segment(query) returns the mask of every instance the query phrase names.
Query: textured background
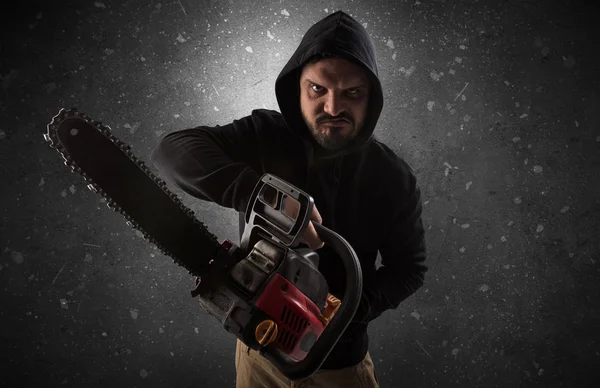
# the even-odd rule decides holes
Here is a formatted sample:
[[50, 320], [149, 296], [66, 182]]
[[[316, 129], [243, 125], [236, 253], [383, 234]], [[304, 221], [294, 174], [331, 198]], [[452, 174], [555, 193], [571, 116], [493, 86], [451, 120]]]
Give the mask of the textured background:
[[[225, 124], [259, 107], [277, 109], [273, 81], [311, 24], [340, 8], [362, 21], [375, 40], [386, 101], [376, 134], [414, 167], [422, 187], [430, 269], [423, 288], [394, 311], [387, 312], [370, 326], [371, 352], [383, 387], [599, 387], [600, 341], [599, 273], [600, 263], [600, 110], [597, 11], [583, 1], [329, 1], [175, 1], [77, 1], [21, 2], [3, 7], [0, 125], [0, 385], [9, 386], [233, 387], [234, 383], [234, 340], [188, 296], [193, 279], [150, 246], [62, 164], [61, 156], [42, 142], [46, 125], [61, 107], [74, 106], [105, 123], [146, 162], [160, 137], [171, 131], [202, 124]], [[186, 196], [184, 202], [199, 213], [219, 239], [237, 239], [237, 214]]]

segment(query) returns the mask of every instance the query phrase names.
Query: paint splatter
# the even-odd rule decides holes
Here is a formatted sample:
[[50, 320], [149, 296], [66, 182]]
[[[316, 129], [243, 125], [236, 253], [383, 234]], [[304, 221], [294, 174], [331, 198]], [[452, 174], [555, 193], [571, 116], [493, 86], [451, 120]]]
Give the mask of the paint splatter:
[[182, 43], [185, 43], [186, 41], [185, 37], [184, 39], [183, 36], [180, 34], [178, 34], [177, 40]]
[[536, 232], [540, 233], [541, 232], [544, 230], [544, 226], [542, 224], [538, 224], [537, 229], [536, 227]]
[[143, 378], [145, 378], [150, 374], [144, 369], [143, 368], [140, 372], [140, 376]]
[[485, 284], [484, 284], [480, 286], [479, 289], [480, 291], [485, 292], [489, 290], [489, 286]]
[[124, 126], [124, 128], [127, 128], [131, 134], [134, 134], [136, 130], [140, 127], [141, 123], [142, 122], [136, 122], [132, 125], [131, 125], [127, 123]]
[[276, 39], [275, 38], [268, 29], [267, 32], [267, 37], [272, 40]]
[[100, 8], [106, 9], [106, 7], [104, 3], [99, 2], [95, 2], [95, 7]]
[[434, 71], [433, 70], [430, 74], [430, 76], [434, 81], [439, 82], [440, 78], [442, 74], [439, 74]]
[[15, 251], [11, 251], [11, 253], [10, 255], [12, 260], [17, 264], [22, 264], [24, 261], [24, 256], [21, 252]]
[[445, 172], [445, 176], [448, 176], [452, 168], [452, 166], [448, 164], [450, 163], [444, 162], [444, 166], [446, 167]]
[[535, 165], [533, 168], [533, 172], [537, 174], [542, 173], [543, 171], [543, 167], [538, 165]]
[[455, 57], [455, 62], [460, 63], [462, 63], [462, 58], [460, 57]]
[[543, 47], [543, 41], [541, 37], [538, 36], [534, 38], [534, 43], [537, 48], [539, 48]]
[[506, 242], [507, 240], [508, 239], [504, 236], [501, 236], [500, 240], [503, 242]]
[[467, 182], [466, 185], [466, 190], [470, 190], [469, 189], [473, 182], [471, 181], [469, 182]]
[[563, 55], [563, 65], [567, 68], [571, 68], [576, 65], [575, 64], [576, 62], [573, 56], [569, 55], [568, 57], [564, 57]]
[[427, 109], [430, 111], [432, 111], [433, 107], [435, 103], [434, 101], [428, 101], [427, 105]]
[[68, 309], [68, 301], [65, 299], [60, 299], [61, 308], [66, 309]]
[[418, 320], [420, 319], [420, 315], [417, 311], [413, 311], [411, 314], [411, 316]]
[[513, 198], [515, 199], [513, 200], [515, 204], [520, 204], [522, 203], [522, 199], [519, 197], [515, 197], [517, 198]]
[[400, 68], [400, 72], [404, 73], [406, 77], [410, 77], [416, 69], [417, 68], [413, 65], [408, 69], [406, 69], [403, 67]]
[[459, 250], [460, 253], [463, 253], [467, 250], [466, 249], [465, 247], [461, 247]]
[[517, 136], [515, 137], [511, 140], [515, 143], [519, 142], [520, 140], [521, 142], [521, 138]]
[[253, 53], [253, 50], [251, 46], [247, 46], [245, 49], [247, 52], [252, 53]]
[[471, 120], [471, 116], [467, 114], [467, 115], [464, 116], [463, 119], [465, 122], [469, 122]]
[[138, 315], [138, 310], [136, 309], [130, 309], [130, 314], [132, 318], [132, 319], [136, 320], [137, 319], [139, 314]]
[[547, 57], [550, 53], [551, 51], [549, 47], [546, 46], [542, 48], [541, 52], [543, 57]]
[[390, 48], [390, 49], [394, 49], [395, 48], [394, 43], [392, 39], [388, 39], [386, 43], [386, 46]]
[[570, 207], [568, 206], [566, 206], [561, 209], [561, 213], [563, 213], [563, 214], [567, 212], [568, 210], [569, 212]]
[[289, 12], [285, 9], [284, 8], [281, 12], [281, 14], [288, 17], [290, 16]]

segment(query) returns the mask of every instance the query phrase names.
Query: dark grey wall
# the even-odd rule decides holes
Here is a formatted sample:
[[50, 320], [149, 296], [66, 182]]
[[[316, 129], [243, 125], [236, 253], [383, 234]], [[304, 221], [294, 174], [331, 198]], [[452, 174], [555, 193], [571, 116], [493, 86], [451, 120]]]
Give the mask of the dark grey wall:
[[[0, 382], [5, 386], [65, 386], [223, 387], [234, 385], [234, 340], [188, 296], [193, 279], [146, 243], [64, 166], [59, 155], [43, 142], [45, 126], [60, 107], [74, 106], [109, 125], [144, 161], [163, 134], [190, 126], [223, 124], [261, 107], [277, 109], [273, 81], [311, 23], [340, 8], [364, 22], [376, 42], [386, 102], [376, 134], [414, 167], [422, 187], [430, 269], [423, 288], [394, 311], [387, 312], [370, 326], [371, 352], [383, 387], [596, 387], [600, 360], [598, 292], [600, 196], [600, 104], [598, 78], [597, 12], [578, 1], [394, 1], [247, 2], [185, 1], [98, 1], [44, 4], [21, 3], [19, 13], [4, 12], [0, 122], [0, 326]], [[237, 238], [237, 213], [184, 196], [184, 202], [199, 213], [219, 239]]]

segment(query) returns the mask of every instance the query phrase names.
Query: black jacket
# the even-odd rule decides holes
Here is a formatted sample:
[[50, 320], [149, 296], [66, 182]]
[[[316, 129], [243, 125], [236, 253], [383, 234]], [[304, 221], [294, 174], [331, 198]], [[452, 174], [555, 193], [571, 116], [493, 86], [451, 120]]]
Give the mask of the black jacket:
[[[412, 169], [388, 147], [375, 139], [373, 132], [383, 106], [383, 95], [378, 77], [374, 44], [362, 25], [345, 13], [339, 11], [328, 16], [309, 29], [299, 46], [276, 80], [275, 90], [281, 113], [272, 110], [258, 109], [228, 125], [211, 127], [205, 126], [173, 132], [165, 136], [152, 154], [152, 160], [162, 176], [193, 196], [244, 212], [253, 189], [263, 173], [272, 173], [311, 194], [322, 217], [323, 225], [341, 234], [353, 247], [361, 261], [364, 283], [361, 304], [353, 321], [323, 365], [322, 369], [337, 369], [353, 365], [362, 360], [368, 349], [367, 324], [387, 310], [395, 308], [422, 285], [427, 268], [423, 263], [426, 257], [420, 192]], [[323, 52], [329, 52], [363, 66], [371, 78], [372, 86], [365, 126], [350, 145], [341, 152], [328, 153], [313, 140], [301, 116], [299, 97], [299, 72], [303, 64], [314, 55]], [[320, 270], [327, 279], [332, 294], [342, 296], [345, 279], [340, 273], [340, 262], [326, 245], [316, 252], [320, 255]], [[375, 262], [379, 250], [383, 267], [376, 270]]]

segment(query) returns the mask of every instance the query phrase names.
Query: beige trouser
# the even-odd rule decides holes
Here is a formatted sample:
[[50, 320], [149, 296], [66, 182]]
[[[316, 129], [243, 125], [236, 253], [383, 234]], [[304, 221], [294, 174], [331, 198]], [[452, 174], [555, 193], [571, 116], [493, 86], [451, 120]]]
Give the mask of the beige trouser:
[[288, 379], [269, 361], [253, 349], [248, 352], [248, 348], [238, 338], [236, 348], [235, 364], [236, 370], [236, 388], [343, 388], [379, 388], [372, 360], [368, 352], [363, 360], [356, 365], [338, 370], [325, 370], [316, 372], [312, 377], [301, 381], [292, 381]]

